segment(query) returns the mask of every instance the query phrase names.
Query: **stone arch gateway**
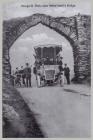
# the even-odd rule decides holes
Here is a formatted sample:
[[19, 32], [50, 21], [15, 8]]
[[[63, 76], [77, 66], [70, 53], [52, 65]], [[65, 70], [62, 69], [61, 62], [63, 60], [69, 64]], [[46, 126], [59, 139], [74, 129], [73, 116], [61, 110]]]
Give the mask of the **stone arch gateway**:
[[43, 14], [35, 14], [29, 17], [17, 18], [6, 21], [3, 22], [3, 77], [8, 78], [10, 78], [11, 68], [9, 54], [9, 49], [18, 38], [20, 36], [27, 30], [32, 27], [40, 23], [52, 29], [58, 33], [63, 36], [69, 41], [71, 45], [73, 50], [74, 61], [74, 65], [75, 79], [76, 77], [77, 81], [80, 81], [91, 75], [91, 63], [90, 59], [91, 49], [91, 17], [86, 15], [79, 15], [71, 17], [56, 17], [56, 18]]

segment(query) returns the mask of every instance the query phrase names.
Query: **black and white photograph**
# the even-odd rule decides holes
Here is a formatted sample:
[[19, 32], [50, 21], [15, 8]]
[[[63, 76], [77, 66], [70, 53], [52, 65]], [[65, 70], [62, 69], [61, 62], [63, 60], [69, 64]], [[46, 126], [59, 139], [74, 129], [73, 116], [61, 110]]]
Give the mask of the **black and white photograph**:
[[65, 3], [61, 1], [49, 0], [45, 1], [41, 0], [40, 1], [34, 0], [11, 0], [11, 2], [4, 3], [2, 7], [3, 15], [3, 19], [2, 24], [3, 28], [2, 39], [3, 46], [2, 47], [2, 137], [5, 138], [91, 138], [91, 70], [91, 4], [90, 0], [73, 0], [72, 3], [67, 0]]

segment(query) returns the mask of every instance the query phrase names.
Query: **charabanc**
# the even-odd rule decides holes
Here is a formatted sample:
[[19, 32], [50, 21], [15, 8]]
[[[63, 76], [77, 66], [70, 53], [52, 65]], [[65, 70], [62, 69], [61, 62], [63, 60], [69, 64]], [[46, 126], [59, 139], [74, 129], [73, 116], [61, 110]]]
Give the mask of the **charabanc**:
[[35, 53], [35, 66], [37, 73], [36, 71], [36, 76], [39, 76], [40, 78], [40, 82], [42, 86], [42, 82], [44, 86], [47, 85], [54, 85], [56, 82], [58, 78], [59, 70], [59, 63], [57, 57], [57, 56], [60, 51], [61, 49], [62, 51], [62, 46], [60, 45], [50, 44], [46, 45], [48, 44], [44, 45], [42, 45], [36, 46], [34, 47]]

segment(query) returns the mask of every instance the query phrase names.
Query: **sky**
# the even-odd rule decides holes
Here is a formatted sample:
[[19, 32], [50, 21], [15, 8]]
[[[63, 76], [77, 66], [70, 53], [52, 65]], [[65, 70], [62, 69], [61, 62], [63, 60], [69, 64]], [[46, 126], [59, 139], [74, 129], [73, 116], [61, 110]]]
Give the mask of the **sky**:
[[[10, 59], [12, 67], [12, 70], [15, 70], [16, 67], [21, 67], [22, 65], [25, 66], [25, 62], [29, 62], [32, 66], [34, 62], [34, 56], [33, 58], [34, 50], [34, 46], [44, 44], [55, 44], [62, 45], [63, 49], [63, 53], [64, 63], [68, 63], [68, 64], [72, 71], [73, 71], [73, 66], [74, 62], [73, 61], [73, 57], [72, 48], [67, 40], [63, 37], [54, 31], [40, 24], [36, 26], [31, 28], [28, 30], [22, 35], [17, 40], [13, 45], [10, 50]], [[67, 7], [68, 6], [56, 7], [42, 7], [42, 6], [38, 8], [39, 7], [32, 7], [28, 5], [36, 5], [30, 2], [32, 1], [28, 0], [18, 0], [16, 1], [3, 5], [3, 18], [4, 20], [8, 20], [13, 18], [30, 16], [36, 13], [40, 13], [48, 15], [55, 17], [61, 17], [65, 16], [67, 17], [76, 15], [79, 14], [77, 13], [90, 15], [91, 13], [91, 7], [89, 1], [90, 0], [82, 0], [79, 2], [80, 0], [78, 0], [78, 2], [79, 3], [74, 3], [73, 6]], [[22, 5], [25, 5], [25, 7], [22, 7]], [[29, 6], [27, 9], [27, 5]], [[48, 2], [47, 4], [49, 5]]]

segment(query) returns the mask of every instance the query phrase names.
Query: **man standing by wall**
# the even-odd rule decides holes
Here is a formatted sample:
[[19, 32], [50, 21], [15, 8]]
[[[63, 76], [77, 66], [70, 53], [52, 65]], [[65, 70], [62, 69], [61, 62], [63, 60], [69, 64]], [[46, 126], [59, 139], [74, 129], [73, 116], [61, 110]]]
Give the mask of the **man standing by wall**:
[[20, 75], [19, 70], [17, 66], [15, 73], [16, 78], [15, 79], [15, 84], [16, 86], [20, 86], [21, 88], [21, 73]]
[[67, 65], [66, 63], [64, 69], [64, 74], [66, 78], [67, 82], [67, 84], [70, 84], [70, 70], [68, 66]]

